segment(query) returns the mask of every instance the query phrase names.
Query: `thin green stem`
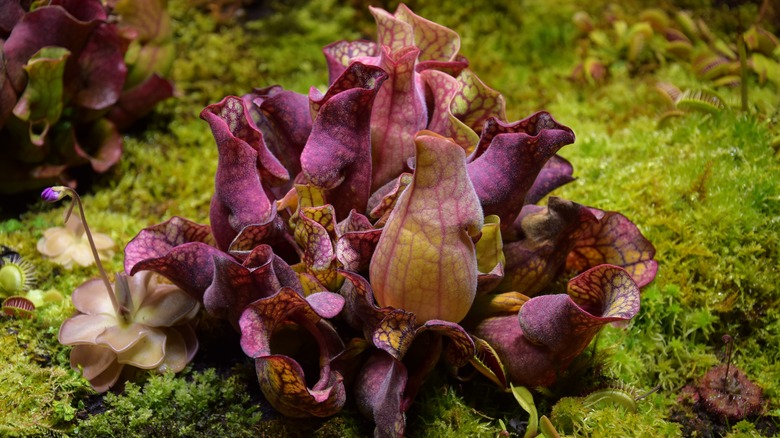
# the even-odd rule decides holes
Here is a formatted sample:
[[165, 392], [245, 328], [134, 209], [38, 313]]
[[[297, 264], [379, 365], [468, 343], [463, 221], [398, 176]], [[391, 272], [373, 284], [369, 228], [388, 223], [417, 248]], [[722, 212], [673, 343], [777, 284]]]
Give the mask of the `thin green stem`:
[[78, 194], [75, 190], [66, 187], [65, 189], [71, 196], [72, 202], [68, 210], [65, 215], [66, 224], [73, 210], [74, 204], [78, 204], [81, 221], [88, 239], [96, 265], [107, 291], [116, 315], [121, 316], [125, 314], [122, 308], [118, 302], [113, 289], [101, 262], [99, 255], [86, 219], [82, 203]]

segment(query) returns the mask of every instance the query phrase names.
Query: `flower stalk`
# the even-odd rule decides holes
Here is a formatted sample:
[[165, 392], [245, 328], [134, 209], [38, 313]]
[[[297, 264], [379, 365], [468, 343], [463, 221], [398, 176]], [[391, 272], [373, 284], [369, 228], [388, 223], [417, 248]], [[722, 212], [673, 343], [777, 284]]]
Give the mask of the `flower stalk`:
[[64, 221], [66, 224], [72, 213], [74, 206], [78, 205], [79, 214], [98, 270], [101, 278], [105, 286], [115, 313], [119, 317], [126, 323], [128, 320], [129, 309], [125, 306], [120, 304], [117, 299], [113, 288], [104, 269], [101, 261], [88, 224], [80, 197], [76, 191], [71, 188], [64, 186], [54, 186], [45, 189], [41, 194], [41, 198], [46, 202], [53, 203], [62, 199], [67, 196], [71, 196], [71, 203], [64, 216]]

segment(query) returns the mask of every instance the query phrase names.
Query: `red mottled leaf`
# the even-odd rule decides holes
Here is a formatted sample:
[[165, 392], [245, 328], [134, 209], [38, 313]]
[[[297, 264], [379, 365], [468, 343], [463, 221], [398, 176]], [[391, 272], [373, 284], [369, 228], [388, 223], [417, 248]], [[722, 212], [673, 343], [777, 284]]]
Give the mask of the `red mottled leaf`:
[[382, 229], [371, 229], [372, 230], [346, 232], [336, 241], [336, 258], [341, 264], [343, 269], [357, 273], [364, 273], [368, 271], [370, 261], [382, 232]]
[[561, 147], [574, 141], [574, 136], [571, 130], [559, 124], [546, 112], [539, 112], [526, 119], [509, 125], [492, 118], [486, 126], [476, 150], [472, 153], [468, 167], [468, 172], [486, 215], [495, 214], [500, 217], [503, 229], [511, 226], [523, 207], [526, 196], [544, 165]]
[[440, 335], [445, 336], [450, 340], [445, 351], [445, 357], [449, 363], [456, 367], [461, 367], [466, 365], [475, 353], [475, 346], [474, 342], [468, 333], [459, 325], [451, 322], [439, 320], [429, 320], [422, 325], [417, 331], [416, 336], [425, 331], [431, 331]]
[[223, 252], [214, 247], [214, 240], [208, 226], [198, 224], [182, 218], [174, 216], [166, 222], [144, 229], [128, 243], [125, 249], [125, 270], [130, 276], [141, 270], [149, 270], [159, 273], [200, 301], [207, 287], [211, 284], [214, 270], [212, 258], [224, 256]]
[[347, 233], [354, 232], [359, 232], [373, 230], [373, 226], [366, 216], [354, 210], [351, 210], [345, 219], [336, 224], [336, 235], [340, 237]]
[[587, 208], [573, 202], [551, 197], [546, 208], [529, 205], [524, 208], [519, 219], [519, 228], [520, 240], [504, 244], [503, 250], [506, 260], [503, 280], [495, 291], [516, 291], [529, 296], [537, 295], [560, 273], [565, 264], [567, 255], [577, 240], [587, 222], [596, 220]]
[[369, 7], [369, 9], [374, 16], [377, 24], [379, 46], [389, 46], [393, 51], [408, 46], [417, 46], [421, 52], [420, 60], [427, 60], [452, 61], [456, 56], [460, 47], [460, 38], [455, 31], [414, 14], [408, 7], [400, 3], [393, 15], [379, 8]]
[[412, 174], [408, 173], [402, 173], [399, 177], [394, 180], [389, 182], [374, 192], [369, 199], [368, 206], [369, 216], [373, 219], [377, 219], [374, 225], [377, 229], [383, 227], [390, 213], [393, 209], [400, 195], [413, 180]]
[[463, 84], [453, 77], [443, 72], [434, 70], [421, 71], [420, 76], [427, 86], [427, 91], [432, 107], [428, 110], [431, 114], [427, 129], [451, 138], [462, 147], [467, 150], [475, 146], [479, 139], [477, 133], [470, 127], [457, 118], [452, 111], [455, 104], [454, 99], [461, 96]]
[[340, 285], [340, 277], [336, 274], [335, 253], [333, 241], [335, 237], [335, 219], [332, 206], [328, 204], [320, 207], [306, 207], [299, 209], [299, 218], [294, 231], [295, 240], [303, 251], [301, 261], [307, 273], [315, 277], [319, 283], [329, 290], [337, 290]]
[[338, 217], [346, 217], [352, 208], [364, 212], [371, 192], [371, 109], [378, 91], [387, 76], [380, 68], [354, 62], [336, 81], [331, 88], [345, 89], [335, 94], [330, 91], [315, 103], [319, 108], [311, 133], [300, 157], [303, 174], [309, 183], [326, 190], [326, 199], [335, 209]]
[[224, 256], [214, 256], [214, 272], [212, 284], [206, 289], [203, 298], [204, 307], [211, 315], [228, 320], [238, 329], [238, 321], [244, 309], [252, 302], [275, 294], [283, 287], [288, 287], [302, 295], [303, 290], [296, 274], [284, 261], [274, 254], [270, 246], [266, 245], [260, 245], [247, 255], [242, 264], [230, 257]]
[[603, 325], [610, 323], [625, 323], [636, 315], [639, 309], [639, 289], [624, 269], [609, 265], [600, 265], [571, 280], [568, 287], [568, 294], [544, 295], [530, 299], [521, 306], [518, 316], [499, 316], [485, 319], [475, 327], [473, 333], [488, 342], [503, 363], [509, 380], [515, 384], [527, 386], [551, 386], [562, 372], [566, 370], [573, 359], [585, 349]]
[[610, 323], [626, 323], [638, 313], [640, 305], [640, 294], [639, 289], [628, 273], [620, 267], [609, 265], [599, 265], [570, 280], [568, 287], [568, 294], [546, 295], [533, 298], [524, 304], [519, 311], [519, 321], [524, 337], [534, 344], [546, 346], [559, 360], [568, 361], [580, 354], [603, 325]]
[[631, 221], [621, 214], [616, 212], [605, 212], [594, 209], [590, 210], [598, 217], [598, 221], [591, 222], [578, 239], [568, 256], [566, 262], [567, 271], [581, 272], [589, 268], [602, 264], [610, 264], [620, 266], [627, 270], [639, 287], [643, 287], [653, 280], [657, 272], [658, 264], [653, 258], [655, 254], [655, 248], [641, 233]]
[[322, 318], [330, 319], [336, 317], [341, 311], [343, 309], [345, 300], [341, 295], [331, 292], [316, 292], [306, 297], [306, 300], [315, 312]]
[[329, 76], [329, 84], [333, 84], [336, 80], [346, 69], [354, 58], [373, 57], [377, 55], [377, 44], [371, 41], [364, 40], [350, 41], [346, 41], [342, 40], [329, 44], [322, 49], [327, 61]]
[[345, 311], [343, 315], [348, 324], [353, 328], [357, 330], [363, 330], [365, 339], [371, 339], [374, 328], [380, 323], [385, 316], [391, 309], [381, 309], [376, 305], [371, 287], [366, 279], [357, 273], [343, 270], [338, 272], [346, 278], [339, 292], [345, 297]]
[[416, 324], [416, 319], [414, 315], [401, 309], [394, 309], [384, 312], [384, 317], [374, 329], [370, 338], [375, 346], [391, 355], [401, 361], [417, 335]]
[[[340, 411], [346, 399], [342, 376], [330, 366], [330, 361], [345, 348], [334, 328], [320, 317], [306, 300], [293, 290], [285, 287], [273, 296], [255, 301], [244, 312], [239, 321], [241, 332], [241, 346], [247, 355], [256, 359], [256, 367], [259, 383], [265, 397], [277, 411], [289, 417], [328, 416]], [[309, 353], [295, 351], [296, 339], [285, 342], [272, 341], [273, 336], [283, 336], [286, 329], [288, 335], [299, 337], [303, 335], [290, 328], [304, 331], [317, 342], [320, 369], [319, 378], [312, 387], [308, 387], [303, 369], [295, 359], [296, 353]], [[284, 349], [284, 354], [280, 354], [276, 349]]]
[[352, 210], [347, 218], [337, 224], [336, 231], [338, 238], [336, 242], [336, 257], [343, 269], [359, 273], [367, 272], [371, 257], [381, 234], [382, 229], [375, 229], [367, 217]]
[[259, 245], [267, 244], [273, 247], [276, 254], [281, 257], [289, 263], [294, 263], [298, 261], [298, 255], [294, 241], [287, 231], [287, 229], [282, 219], [275, 214], [273, 220], [267, 223], [261, 224], [248, 225], [241, 230], [231, 243], [228, 252], [233, 255], [237, 256], [241, 253], [246, 253], [251, 251]]
[[[452, 102], [452, 113], [467, 126], [479, 133], [483, 131], [483, 126], [488, 119], [493, 118], [500, 120], [506, 120], [505, 105], [505, 98], [498, 92], [488, 87], [469, 69], [465, 69], [457, 75], [457, 80], [461, 85]], [[474, 147], [475, 143], [468, 144], [470, 148]]]

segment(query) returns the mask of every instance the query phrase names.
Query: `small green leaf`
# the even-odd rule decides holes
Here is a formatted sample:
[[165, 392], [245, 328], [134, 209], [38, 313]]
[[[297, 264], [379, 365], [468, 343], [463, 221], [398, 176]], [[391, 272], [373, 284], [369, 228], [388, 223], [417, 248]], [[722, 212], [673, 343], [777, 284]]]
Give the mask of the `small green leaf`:
[[542, 435], [546, 438], [560, 438], [560, 435], [554, 427], [552, 423], [546, 415], [540, 416], [540, 428]]
[[512, 393], [519, 404], [525, 411], [529, 413], [529, 417], [528, 426], [524, 438], [531, 438], [536, 437], [538, 429], [538, 416], [533, 397], [529, 390], [525, 387], [521, 386], [515, 386], [510, 384], [510, 386]]
[[66, 61], [70, 54], [67, 49], [60, 47], [44, 47], [32, 56], [24, 68], [28, 76], [28, 83], [22, 95], [13, 110], [14, 115], [25, 122], [29, 122], [29, 131], [30, 139], [33, 144], [41, 145], [51, 125], [59, 120], [63, 106], [63, 78]]

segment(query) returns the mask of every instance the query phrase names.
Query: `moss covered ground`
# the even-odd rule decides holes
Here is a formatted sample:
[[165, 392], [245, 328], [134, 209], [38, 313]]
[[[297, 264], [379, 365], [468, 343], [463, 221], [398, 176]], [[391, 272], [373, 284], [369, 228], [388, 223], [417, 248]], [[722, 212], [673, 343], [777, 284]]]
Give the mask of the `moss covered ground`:
[[[641, 312], [626, 329], [606, 328], [557, 386], [534, 394], [539, 413], [548, 415], [559, 433], [577, 436], [681, 436], [692, 432], [674, 412], [681, 389], [724, 360], [722, 335], [733, 336], [736, 348], [732, 362], [763, 388], [765, 409], [760, 417], [721, 427], [716, 433], [736, 437], [776, 433], [780, 419], [780, 160], [778, 153], [780, 94], [777, 86], [748, 77], [750, 105], [746, 112], [731, 107], [711, 112], [690, 111], [659, 127], [658, 120], [668, 106], [655, 90], [657, 82], [671, 82], [681, 88], [701, 86], [700, 81], [683, 62], [659, 62], [650, 72], [635, 72], [619, 59], [610, 66], [607, 79], [595, 85], [570, 79], [582, 48], [572, 16], [583, 7], [570, 0], [503, 2], [478, 1], [468, 6], [417, 1], [407, 3], [416, 13], [460, 32], [463, 52], [482, 81], [505, 94], [510, 121], [544, 108], [575, 131], [578, 140], [560, 153], [573, 163], [577, 180], [554, 193], [588, 206], [620, 211], [635, 222], [657, 249], [658, 277], [643, 291]], [[320, 47], [339, 39], [373, 38], [373, 23], [366, 11], [368, 1], [354, 0], [347, 6], [333, 0], [257, 2], [246, 20], [217, 18], [195, 2], [170, 0], [178, 56], [172, 71], [178, 96], [161, 104], [142, 124], [126, 135], [123, 160], [109, 173], [90, 179], [81, 189], [92, 229], [110, 235], [122, 248], [140, 229], [178, 215], [206, 224], [217, 154], [207, 125], [196, 116], [205, 105], [273, 83], [305, 94], [311, 85], [324, 90], [328, 78]], [[261, 399], [250, 361], [234, 350], [235, 363], [226, 368], [206, 352], [225, 340], [209, 339], [209, 323], [202, 324], [203, 348], [195, 363], [176, 376], [141, 374], [120, 393], [98, 397], [68, 364], [69, 349], [56, 343], [57, 327], [74, 311], [68, 299], [38, 308], [33, 319], [0, 318], [0, 436], [370, 436], [373, 428], [350, 404], [336, 418], [306, 421], [282, 419]], [[408, 436], [521, 436], [529, 417], [510, 394], [500, 392], [485, 381], [457, 382], [440, 369], [425, 385], [407, 415]], [[64, 269], [42, 259], [34, 247], [46, 228], [60, 225], [64, 207], [46, 205], [31, 198], [21, 214], [3, 201], [0, 243], [13, 248], [37, 267], [38, 288], [69, 294], [76, 286], [97, 275], [93, 268]], [[733, 39], [733, 13], [704, 1], [677, 2], [709, 20], [713, 30]], [[595, 406], [583, 402], [583, 395], [609, 385], [632, 397], [657, 389], [637, 402], [635, 412], [608, 401]], [[122, 251], [104, 262], [110, 271], [122, 270]], [[593, 17], [601, 17], [606, 2], [593, 2], [586, 7]], [[638, 2], [622, 2], [629, 17], [646, 6]], [[739, 101], [739, 89], [718, 89], [727, 101]], [[757, 5], [747, 4], [740, 13], [746, 17], [756, 13]], [[392, 11], [397, 2], [382, 5]]]

